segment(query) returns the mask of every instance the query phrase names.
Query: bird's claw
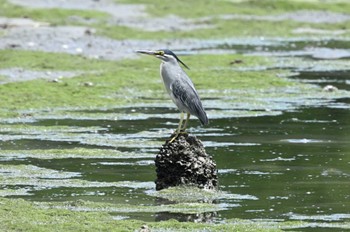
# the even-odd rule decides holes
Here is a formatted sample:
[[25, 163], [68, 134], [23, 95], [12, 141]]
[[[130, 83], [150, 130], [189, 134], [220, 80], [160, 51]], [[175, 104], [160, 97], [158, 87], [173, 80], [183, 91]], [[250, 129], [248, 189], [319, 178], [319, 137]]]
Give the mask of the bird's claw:
[[175, 136], [171, 138], [172, 139], [168, 141], [169, 144], [173, 142], [178, 136], [180, 134], [176, 134]]
[[181, 134], [186, 134], [188, 133], [184, 130], [179, 130], [181, 131], [176, 131], [176, 134], [166, 143], [171, 143]]

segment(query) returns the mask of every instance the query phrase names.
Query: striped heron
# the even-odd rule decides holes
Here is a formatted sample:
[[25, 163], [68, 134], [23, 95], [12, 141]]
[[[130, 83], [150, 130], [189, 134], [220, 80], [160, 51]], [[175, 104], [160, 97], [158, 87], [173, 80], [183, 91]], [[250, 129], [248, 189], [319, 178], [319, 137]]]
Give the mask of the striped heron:
[[[185, 72], [180, 65], [180, 62], [185, 68], [189, 69], [187, 65], [182, 62], [172, 51], [166, 49], [164, 50], [149, 51], [147, 50], [141, 50], [135, 51], [138, 53], [150, 55], [155, 57], [161, 60], [160, 69], [160, 74], [163, 80], [166, 89], [172, 100], [180, 111], [181, 113], [180, 117], [180, 121], [175, 135], [169, 142], [170, 143], [176, 139], [180, 133], [185, 132], [191, 114], [192, 115], [196, 116], [200, 121], [202, 125], [207, 125], [209, 122], [207, 115], [203, 107], [200, 99], [192, 81]], [[185, 122], [183, 124], [184, 118], [184, 113], [187, 113], [187, 117]]]

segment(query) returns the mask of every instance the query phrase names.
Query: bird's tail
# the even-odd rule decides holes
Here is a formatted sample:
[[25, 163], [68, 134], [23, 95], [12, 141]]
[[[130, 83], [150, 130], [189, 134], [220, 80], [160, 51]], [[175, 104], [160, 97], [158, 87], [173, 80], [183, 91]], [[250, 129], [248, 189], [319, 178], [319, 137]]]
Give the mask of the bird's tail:
[[207, 125], [209, 124], [209, 120], [206, 113], [198, 96], [197, 94], [197, 98], [192, 99], [191, 106], [193, 107], [190, 107], [191, 111], [190, 112], [191, 114], [196, 116], [200, 121], [202, 125]]

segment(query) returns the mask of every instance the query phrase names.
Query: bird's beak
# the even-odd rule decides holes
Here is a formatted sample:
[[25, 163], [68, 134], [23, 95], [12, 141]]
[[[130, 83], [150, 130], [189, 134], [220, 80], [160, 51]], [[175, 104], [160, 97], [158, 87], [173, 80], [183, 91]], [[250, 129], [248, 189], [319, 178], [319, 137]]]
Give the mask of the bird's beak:
[[136, 52], [138, 53], [150, 55], [154, 56], [159, 55], [160, 55], [160, 52], [159, 51], [155, 51], [143, 50], [137, 50]]
[[[138, 53], [149, 55], [156, 56], [154, 57], [160, 58], [164, 57], [164, 51], [157, 51], [141, 50], [136, 50], [137, 54]], [[190, 68], [185, 64], [174, 54], [175, 57], [177, 61], [181, 63], [185, 67], [188, 69]]]

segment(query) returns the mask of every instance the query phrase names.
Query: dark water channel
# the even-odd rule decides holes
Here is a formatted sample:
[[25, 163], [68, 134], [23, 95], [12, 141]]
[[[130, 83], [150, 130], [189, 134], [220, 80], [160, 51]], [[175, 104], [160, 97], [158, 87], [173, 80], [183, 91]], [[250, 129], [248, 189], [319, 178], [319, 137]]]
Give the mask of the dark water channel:
[[[349, 180], [349, 150], [348, 133], [349, 129], [348, 112], [341, 109], [313, 108], [315, 109], [301, 109], [295, 112], [285, 113], [281, 116], [252, 118], [232, 120], [232, 125], [237, 125], [235, 131], [239, 131], [235, 141], [252, 141], [260, 145], [249, 147], [234, 147], [222, 149], [218, 154], [219, 165], [228, 170], [233, 169], [232, 172], [222, 174], [221, 183], [230, 191], [250, 194], [258, 197], [258, 201], [251, 201], [240, 208], [233, 209], [230, 213], [234, 212], [242, 217], [247, 218], [263, 218], [267, 215], [271, 218], [278, 218], [322, 215], [345, 214], [349, 213], [349, 195], [350, 191]], [[230, 161], [225, 157], [231, 157]]]
[[[198, 215], [190, 215], [175, 213], [133, 212], [117, 213], [118, 216], [152, 221], [173, 218], [183, 221], [193, 221], [199, 218], [204, 221], [219, 221], [232, 218], [255, 219], [281, 219], [317, 222], [350, 222], [350, 99], [343, 98], [322, 105], [312, 106], [302, 106], [275, 116], [218, 118], [211, 120], [210, 130], [196, 127], [191, 131], [200, 138], [207, 147], [207, 152], [215, 158], [219, 171], [220, 189], [226, 192], [242, 195], [241, 199], [221, 199], [217, 203], [227, 205], [226, 210]], [[116, 148], [120, 151], [146, 155], [136, 158], [98, 158], [68, 157], [57, 159], [42, 159], [33, 157], [18, 157], [8, 158], [1, 154], [0, 164], [15, 165], [21, 164], [78, 174], [72, 178], [82, 179], [93, 182], [103, 182], [130, 181], [124, 186], [94, 186], [80, 187], [60, 186], [33, 188], [22, 183], [18, 186], [2, 185], [1, 188], [29, 188], [29, 194], [17, 196], [35, 201], [73, 201], [79, 199], [99, 202], [122, 203], [137, 205], [155, 205], [160, 204], [148, 191], [154, 191], [153, 182], [155, 178], [154, 158], [158, 148], [148, 144], [152, 140], [159, 146], [170, 129], [177, 123], [177, 118], [171, 120], [157, 116], [145, 119], [125, 120], [44, 119], [30, 123], [34, 126], [63, 126], [87, 128], [97, 127], [106, 129], [92, 132], [85, 132], [84, 136], [98, 136], [117, 140], [119, 134], [131, 138], [130, 144]], [[6, 150], [63, 149], [81, 148], [115, 150], [115, 146], [101, 143], [89, 144], [62, 139], [58, 140], [29, 137], [19, 139], [0, 141], [1, 150]], [[302, 81], [317, 84], [331, 84], [340, 89], [350, 90], [348, 71], [328, 72], [302, 72], [294, 77]], [[155, 115], [174, 113], [173, 109], [158, 107], [138, 108], [141, 113]], [[138, 135], [139, 132], [149, 131], [149, 124], [154, 128], [150, 130], [159, 132], [156, 136]], [[125, 108], [103, 113], [128, 113], [133, 112], [131, 108]], [[11, 132], [2, 132], [2, 136], [15, 134]]]

